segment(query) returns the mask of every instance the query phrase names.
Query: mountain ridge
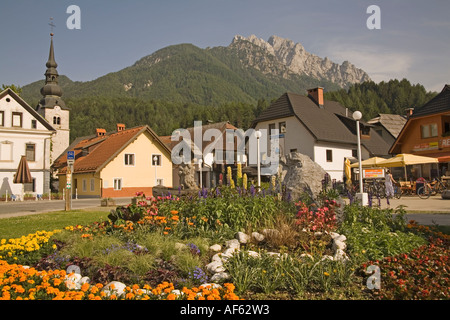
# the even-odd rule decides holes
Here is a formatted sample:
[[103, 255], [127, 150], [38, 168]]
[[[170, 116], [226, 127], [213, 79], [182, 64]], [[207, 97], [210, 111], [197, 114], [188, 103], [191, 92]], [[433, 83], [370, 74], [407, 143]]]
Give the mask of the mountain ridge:
[[[192, 103], [202, 105], [216, 105], [228, 102], [254, 103], [259, 99], [272, 99], [286, 91], [291, 91], [301, 93], [310, 87], [321, 86], [328, 90], [336, 90], [348, 87], [354, 80], [357, 84], [369, 76], [364, 72], [357, 73], [358, 77], [342, 76], [349, 73], [341, 72], [340, 68], [352, 71], [357, 69], [352, 65], [338, 65], [301, 50], [302, 46], [289, 40], [274, 36], [267, 42], [254, 36], [247, 38], [236, 35], [228, 46], [202, 49], [192, 44], [179, 44], [165, 47], [137, 60], [133, 65], [86, 82], [74, 81], [60, 75], [60, 83], [63, 90], [63, 99], [79, 97], [96, 97], [100, 96], [117, 97], [128, 97], [157, 100], [164, 100], [177, 103]], [[39, 92], [43, 84], [43, 79], [23, 87], [23, 98], [33, 105], [41, 98]], [[313, 73], [310, 66], [316, 62], [327, 66]]]

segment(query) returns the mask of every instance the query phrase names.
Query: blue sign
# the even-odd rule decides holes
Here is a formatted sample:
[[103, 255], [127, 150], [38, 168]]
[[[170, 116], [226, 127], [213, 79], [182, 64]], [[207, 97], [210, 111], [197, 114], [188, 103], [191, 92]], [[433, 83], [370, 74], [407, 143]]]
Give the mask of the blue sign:
[[74, 151], [68, 151], [67, 154], [67, 160], [75, 160], [75, 156]]

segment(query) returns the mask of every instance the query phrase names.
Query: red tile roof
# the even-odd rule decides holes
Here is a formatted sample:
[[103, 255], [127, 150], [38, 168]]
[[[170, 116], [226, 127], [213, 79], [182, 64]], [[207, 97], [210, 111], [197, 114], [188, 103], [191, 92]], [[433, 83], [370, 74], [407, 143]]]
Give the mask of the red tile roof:
[[[103, 136], [92, 136], [80, 139], [68, 149], [75, 151], [74, 173], [95, 172], [99, 171], [110, 162], [113, 158], [142, 133], [146, 131], [150, 133], [155, 139], [167, 152], [170, 156], [170, 151], [164, 143], [159, 138], [149, 126], [140, 126], [117, 132], [108, 133]], [[52, 166], [59, 169], [58, 174], [65, 174], [67, 171], [67, 153], [63, 153]]]

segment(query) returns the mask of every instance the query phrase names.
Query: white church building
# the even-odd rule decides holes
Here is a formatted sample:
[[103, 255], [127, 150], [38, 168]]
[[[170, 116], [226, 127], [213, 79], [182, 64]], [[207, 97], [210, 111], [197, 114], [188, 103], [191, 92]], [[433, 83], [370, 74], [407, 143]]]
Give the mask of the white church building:
[[[0, 197], [3, 198], [6, 194], [21, 197], [23, 193], [27, 194], [40, 195], [50, 192], [51, 174], [51, 165], [61, 153], [65, 151], [69, 144], [69, 109], [61, 98], [62, 91], [58, 84], [58, 74], [56, 70], [57, 65], [54, 58], [53, 41], [53, 33], [51, 40], [49, 58], [46, 64], [47, 68], [45, 75], [45, 84], [41, 91], [43, 97], [35, 108], [26, 103], [18, 94], [9, 88], [0, 93]], [[26, 157], [33, 183], [22, 185], [13, 182], [22, 155]]]

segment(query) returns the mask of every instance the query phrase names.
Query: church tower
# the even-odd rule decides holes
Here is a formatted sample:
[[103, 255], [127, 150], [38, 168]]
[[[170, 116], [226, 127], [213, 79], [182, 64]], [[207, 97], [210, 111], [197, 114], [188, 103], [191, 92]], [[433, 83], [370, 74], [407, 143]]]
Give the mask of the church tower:
[[36, 111], [50, 123], [56, 131], [56, 133], [52, 138], [50, 157], [51, 157], [50, 162], [53, 163], [66, 149], [69, 145], [69, 137], [70, 131], [69, 122], [70, 108], [67, 107], [61, 97], [63, 93], [61, 88], [58, 84], [58, 79], [57, 64], [54, 57], [53, 38], [54, 33], [50, 33], [51, 39], [49, 57], [46, 65], [47, 69], [45, 73], [45, 84], [41, 89], [41, 95], [43, 96], [36, 108]]

